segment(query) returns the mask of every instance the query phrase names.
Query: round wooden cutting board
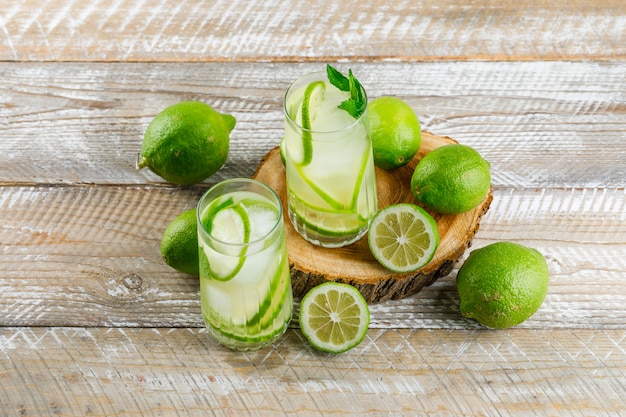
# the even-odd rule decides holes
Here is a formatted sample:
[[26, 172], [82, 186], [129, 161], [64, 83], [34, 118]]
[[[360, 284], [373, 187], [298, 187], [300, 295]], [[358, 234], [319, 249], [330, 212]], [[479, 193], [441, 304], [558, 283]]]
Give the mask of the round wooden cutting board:
[[[281, 160], [279, 148], [275, 147], [263, 158], [253, 178], [265, 183], [274, 189], [282, 200], [284, 211], [284, 217], [294, 296], [301, 297], [311, 288], [327, 281], [335, 281], [348, 283], [358, 288], [368, 302], [372, 303], [390, 299], [398, 299], [414, 294], [437, 279], [450, 273], [454, 263], [470, 245], [473, 237], [479, 227], [479, 222], [483, 214], [487, 212], [493, 197], [491, 189], [481, 204], [473, 210], [457, 215], [445, 215], [429, 211], [437, 223], [440, 236], [440, 244], [434, 257], [429, 264], [415, 272], [401, 274], [393, 273], [380, 265], [371, 254], [367, 242], [367, 236], [348, 246], [330, 249], [316, 246], [305, 241], [292, 227], [287, 214], [287, 197], [285, 179], [285, 170]], [[410, 180], [417, 162], [427, 153], [438, 147], [457, 142], [452, 139], [433, 135], [427, 132], [422, 132], [422, 139], [419, 151], [408, 165], [389, 171], [376, 168], [376, 176], [379, 208], [392, 204], [402, 202], [416, 203], [410, 188]]]

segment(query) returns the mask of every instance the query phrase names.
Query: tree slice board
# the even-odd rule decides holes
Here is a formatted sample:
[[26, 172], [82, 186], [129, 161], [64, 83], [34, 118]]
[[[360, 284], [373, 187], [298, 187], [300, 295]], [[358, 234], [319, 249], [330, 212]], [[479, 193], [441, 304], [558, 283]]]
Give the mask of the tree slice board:
[[[280, 157], [279, 147], [275, 147], [265, 155], [253, 177], [273, 188], [282, 200], [284, 211], [284, 217], [294, 296], [300, 297], [313, 287], [327, 281], [345, 282], [357, 287], [369, 303], [407, 297], [416, 293], [439, 278], [450, 274], [454, 264], [471, 244], [474, 235], [478, 230], [481, 217], [487, 212], [493, 197], [491, 189], [481, 204], [472, 210], [458, 215], [445, 215], [428, 210], [436, 221], [440, 238], [440, 244], [431, 262], [418, 271], [407, 273], [394, 273], [381, 266], [370, 252], [366, 236], [353, 244], [340, 248], [325, 248], [314, 245], [304, 240], [293, 228], [287, 214], [287, 195], [285, 179], [285, 170]], [[407, 165], [390, 171], [376, 168], [376, 175], [379, 209], [394, 203], [405, 202], [416, 203], [411, 191], [410, 182], [415, 166], [422, 157], [435, 148], [457, 142], [451, 138], [437, 136], [427, 132], [422, 132], [422, 139], [419, 151]]]

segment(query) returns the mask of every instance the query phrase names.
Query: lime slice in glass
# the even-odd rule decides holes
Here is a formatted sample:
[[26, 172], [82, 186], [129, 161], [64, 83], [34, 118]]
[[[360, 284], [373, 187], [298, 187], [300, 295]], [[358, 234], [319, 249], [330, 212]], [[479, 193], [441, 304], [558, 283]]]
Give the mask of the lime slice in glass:
[[279, 152], [281, 160], [283, 166], [286, 166], [286, 152], [285, 148], [286, 140], [284, 136], [283, 136], [280, 142], [279, 147]]
[[370, 318], [368, 303], [356, 288], [348, 284], [333, 282], [327, 282], [310, 289], [301, 300], [299, 318], [300, 327], [303, 334], [314, 348], [329, 353], [341, 353], [356, 347], [364, 338], [368, 329]]
[[427, 212], [417, 205], [405, 203], [399, 203], [382, 208], [373, 218], [369, 228], [368, 239], [369, 248], [376, 259], [389, 270], [400, 273], [405, 272], [415, 271], [426, 265], [433, 257], [439, 244], [439, 236], [436, 222]]
[[[298, 222], [305, 226], [311, 231], [328, 236], [343, 236], [357, 233], [367, 227], [368, 219], [347, 210], [328, 210], [306, 205], [302, 200], [299, 200], [298, 210], [293, 210], [293, 215], [297, 218]], [[315, 212], [315, 218], [311, 219], [307, 217], [307, 212]]]
[[214, 243], [215, 249], [204, 247], [204, 252], [208, 261], [211, 279], [212, 278], [222, 281], [228, 281], [234, 277], [242, 267], [245, 260], [246, 246], [239, 247], [235, 246], [236, 253], [233, 252], [233, 248], [227, 244], [244, 245], [248, 243], [250, 238], [250, 222], [247, 213], [244, 208], [239, 205], [232, 205], [224, 208], [215, 213], [210, 222], [210, 230], [211, 236], [219, 241]]
[[206, 315], [204, 317], [206, 321], [216, 333], [220, 334], [226, 338], [247, 343], [259, 343], [270, 342], [278, 335], [283, 333], [288, 325], [286, 320], [273, 320], [268, 327], [261, 330], [260, 332], [252, 334], [246, 327], [224, 328], [220, 323], [219, 318], [213, 318]]
[[312, 121], [315, 116], [315, 111], [319, 104], [323, 99], [326, 86], [324, 81], [315, 81], [308, 85], [305, 90], [302, 105], [302, 137], [303, 157], [301, 165], [304, 166], [308, 165], [312, 159]]
[[[238, 204], [245, 209], [246, 216], [249, 220], [250, 229], [249, 242], [253, 242], [264, 237], [269, 234], [276, 225], [278, 220], [279, 212], [277, 208], [269, 202], [262, 201], [251, 199], [243, 199]], [[271, 239], [268, 243], [272, 243]]]

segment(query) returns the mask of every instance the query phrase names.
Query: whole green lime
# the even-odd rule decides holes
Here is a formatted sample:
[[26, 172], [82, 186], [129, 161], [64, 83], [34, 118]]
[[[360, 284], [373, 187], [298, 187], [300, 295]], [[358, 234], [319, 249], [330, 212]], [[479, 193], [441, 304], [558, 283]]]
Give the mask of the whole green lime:
[[549, 276], [548, 265], [543, 255], [535, 249], [511, 242], [497, 242], [471, 252], [459, 270], [456, 279], [457, 288], [460, 299], [460, 311], [463, 316], [475, 319], [480, 323], [488, 327], [501, 329], [515, 326], [525, 321], [533, 315], [543, 303], [548, 291]]
[[490, 164], [476, 150], [469, 146], [458, 144], [450, 144], [435, 149], [425, 155], [416, 166], [411, 179], [411, 186], [414, 197], [424, 205], [440, 213], [447, 214], [456, 214], [468, 211], [479, 205], [484, 199], [489, 191], [491, 185]]
[[170, 222], [163, 234], [161, 242], [161, 252], [162, 258], [166, 264], [181, 272], [194, 275], [199, 275], [199, 265], [198, 242], [197, 230], [196, 209], [194, 208], [182, 213]]
[[184, 101], [168, 107], [154, 117], [145, 132], [140, 156], [137, 162], [137, 169], [146, 167], [167, 181], [180, 185], [188, 185], [198, 183], [209, 177], [219, 170], [227, 160], [229, 148], [230, 134], [236, 123], [235, 119], [232, 115], [219, 113], [205, 103], [194, 101]]
[[421, 129], [419, 121], [413, 109], [404, 101], [396, 97], [384, 96], [372, 100], [368, 106], [368, 111], [371, 133], [374, 163], [378, 167], [389, 170], [402, 166], [408, 163], [418, 151], [421, 143]]

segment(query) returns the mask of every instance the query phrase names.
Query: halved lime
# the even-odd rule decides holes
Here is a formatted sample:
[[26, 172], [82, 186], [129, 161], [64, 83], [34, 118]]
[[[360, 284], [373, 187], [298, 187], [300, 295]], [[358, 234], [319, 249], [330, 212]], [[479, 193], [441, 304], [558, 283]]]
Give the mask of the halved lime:
[[314, 348], [329, 353], [342, 353], [357, 346], [364, 338], [368, 329], [370, 318], [368, 303], [356, 288], [348, 284], [333, 282], [327, 282], [310, 289], [301, 300], [299, 318], [300, 327], [303, 334]]
[[[228, 244], [243, 245], [249, 242], [250, 238], [250, 223], [247, 212], [241, 205], [232, 205], [221, 209], [215, 213], [213, 217], [209, 220], [211, 236], [220, 241]], [[242, 267], [245, 260], [246, 246], [237, 249], [239, 253], [229, 253], [230, 247], [217, 243], [213, 243], [221, 247], [215, 250], [204, 245], [204, 252], [207, 258], [210, 272], [210, 277], [222, 281], [228, 281], [234, 277]]]
[[439, 236], [435, 220], [423, 209], [417, 205], [406, 203], [399, 203], [382, 208], [374, 217], [370, 225], [368, 236], [369, 247], [374, 257], [384, 266], [388, 269], [395, 272], [404, 272], [415, 271], [426, 265], [433, 257], [439, 244]]

